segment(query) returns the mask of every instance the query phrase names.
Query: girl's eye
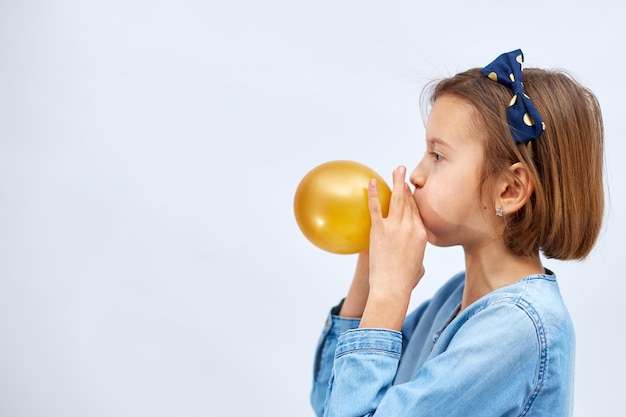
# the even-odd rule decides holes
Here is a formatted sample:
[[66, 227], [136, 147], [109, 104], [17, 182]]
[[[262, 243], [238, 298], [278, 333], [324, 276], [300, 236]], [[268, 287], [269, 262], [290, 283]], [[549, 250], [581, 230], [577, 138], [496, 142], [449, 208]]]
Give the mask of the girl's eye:
[[430, 152], [430, 154], [436, 162], [441, 161], [443, 159], [441, 155], [435, 152]]

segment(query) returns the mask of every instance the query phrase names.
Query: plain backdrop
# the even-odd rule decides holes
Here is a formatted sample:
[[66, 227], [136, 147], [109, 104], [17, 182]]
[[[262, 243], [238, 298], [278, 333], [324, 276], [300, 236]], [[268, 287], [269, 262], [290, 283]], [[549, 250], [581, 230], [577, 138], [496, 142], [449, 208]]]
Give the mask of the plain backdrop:
[[[293, 215], [293, 196], [300, 179], [317, 164], [338, 158], [366, 163], [388, 180], [397, 164], [413, 168], [425, 150], [418, 94], [429, 80], [488, 63], [501, 53], [521, 47], [528, 66], [565, 68], [597, 94], [604, 111], [606, 134], [607, 218], [595, 252], [584, 262], [545, 261], [557, 274], [577, 331], [576, 416], [616, 416], [623, 412], [624, 338], [623, 309], [626, 286], [622, 273], [626, 169], [623, 133], [626, 55], [621, 48], [626, 35], [621, 3], [610, 0], [571, 0], [511, 2], [324, 1], [76, 0], [0, 0], [0, 415], [7, 417], [313, 416], [308, 401], [314, 348], [328, 310], [347, 292], [356, 257], [326, 253], [310, 244], [299, 231]], [[426, 276], [414, 293], [414, 306], [464, 266], [460, 249], [427, 247]]]

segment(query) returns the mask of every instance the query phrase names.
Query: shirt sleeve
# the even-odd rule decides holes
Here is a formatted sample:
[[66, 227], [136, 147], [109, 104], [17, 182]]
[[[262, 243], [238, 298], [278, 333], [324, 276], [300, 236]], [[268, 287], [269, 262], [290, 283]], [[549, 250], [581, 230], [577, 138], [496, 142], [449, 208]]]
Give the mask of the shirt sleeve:
[[545, 361], [545, 352], [541, 345], [541, 325], [519, 304], [502, 302], [479, 311], [467, 318], [460, 317], [449, 325], [434, 344], [431, 356], [408, 383], [392, 385], [401, 352], [402, 334], [390, 330], [358, 329], [345, 332], [338, 338], [334, 362], [334, 372], [330, 379], [323, 415], [327, 417], [404, 416], [429, 416], [464, 417], [470, 415], [493, 416], [517, 416], [529, 407], [541, 386], [542, 365]]
[[315, 354], [313, 378], [313, 386], [311, 392], [311, 404], [317, 416], [322, 417], [324, 410], [324, 402], [327, 394], [328, 386], [332, 373], [335, 351], [339, 336], [347, 330], [358, 328], [361, 319], [351, 318], [347, 318], [338, 316], [340, 310], [343, 303], [343, 299], [338, 305], [332, 308], [326, 320], [324, 327], [320, 336]]

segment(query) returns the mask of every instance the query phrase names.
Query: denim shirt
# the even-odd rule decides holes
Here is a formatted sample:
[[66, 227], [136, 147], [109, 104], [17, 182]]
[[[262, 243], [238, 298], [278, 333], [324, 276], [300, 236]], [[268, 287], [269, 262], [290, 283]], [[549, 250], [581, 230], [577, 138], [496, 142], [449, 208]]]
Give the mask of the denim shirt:
[[339, 305], [332, 310], [321, 335], [315, 359], [311, 403], [317, 415], [330, 417], [399, 416], [548, 416], [552, 417], [571, 416], [573, 411], [574, 353], [574, 332], [570, 317], [561, 297], [555, 277], [549, 270], [545, 274], [529, 276], [511, 285], [489, 293], [458, 314], [464, 285], [464, 273], [456, 275], [429, 300], [407, 316], [401, 332], [383, 329], [358, 329], [359, 320], [337, 317]]

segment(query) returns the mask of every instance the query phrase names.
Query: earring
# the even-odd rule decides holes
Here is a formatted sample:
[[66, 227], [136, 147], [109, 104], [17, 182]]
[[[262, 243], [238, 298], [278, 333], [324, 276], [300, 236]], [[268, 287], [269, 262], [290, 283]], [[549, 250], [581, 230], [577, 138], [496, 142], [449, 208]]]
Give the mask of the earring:
[[497, 208], [495, 212], [496, 216], [501, 217], [503, 217], [504, 212], [502, 208], [503, 207], [498, 207], [500, 208]]

